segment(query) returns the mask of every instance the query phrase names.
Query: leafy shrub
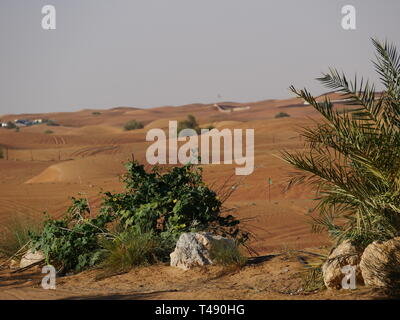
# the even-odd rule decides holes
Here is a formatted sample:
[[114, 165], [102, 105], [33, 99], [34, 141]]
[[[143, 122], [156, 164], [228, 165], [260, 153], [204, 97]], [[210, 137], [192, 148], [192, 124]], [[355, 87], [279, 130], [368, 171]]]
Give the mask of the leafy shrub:
[[[125, 192], [117, 194], [105, 193], [101, 210], [96, 218], [89, 218], [90, 210], [86, 199], [72, 199], [73, 203], [62, 220], [47, 218], [40, 233], [31, 235], [33, 249], [42, 250], [48, 262], [66, 271], [70, 270], [79, 271], [98, 264], [105, 259], [103, 266], [107, 269], [115, 267], [122, 271], [133, 266], [167, 259], [181, 232], [207, 230], [236, 239], [240, 243], [245, 243], [249, 235], [238, 228], [239, 221], [230, 215], [222, 216], [220, 208], [222, 204], [215, 193], [206, 186], [202, 180], [201, 169], [190, 165], [174, 167], [162, 175], [158, 167], [154, 167], [149, 173], [137, 161], [127, 162], [127, 173], [122, 177], [126, 188]], [[112, 226], [116, 230], [116, 234], [108, 231]]]
[[135, 120], [134, 120], [127, 122], [124, 126], [124, 130], [128, 131], [132, 130], [141, 129], [144, 127], [142, 123]]
[[202, 180], [202, 169], [189, 164], [181, 167], [175, 167], [161, 175], [159, 167], [154, 167], [150, 172], [146, 172], [143, 165], [134, 161], [126, 164], [127, 173], [122, 177], [126, 187], [126, 192], [117, 194], [105, 193], [103, 211], [112, 213], [117, 216], [123, 228], [128, 229], [134, 227], [143, 233], [152, 231], [162, 236], [177, 239], [181, 233], [210, 229], [219, 232], [223, 235], [238, 238], [242, 241], [247, 241], [248, 234], [240, 231], [238, 225], [240, 221], [229, 215], [224, 218], [221, 214], [221, 202], [215, 192], [208, 188]]
[[288, 113], [284, 112], [280, 112], [276, 114], [275, 117], [275, 118], [279, 118], [290, 117], [290, 115]]
[[400, 186], [399, 182], [400, 168], [400, 58], [395, 47], [387, 43], [383, 44], [373, 39], [377, 60], [374, 64], [385, 88], [384, 92], [379, 95], [375, 94], [375, 87], [356, 77], [353, 83], [333, 68], [319, 79], [329, 89], [341, 94], [351, 108], [347, 107], [346, 113], [335, 110], [332, 102], [327, 98], [322, 102], [318, 102], [306, 89], [298, 90], [291, 88], [294, 93], [305, 100], [321, 114], [324, 120], [315, 127], [304, 129], [303, 134], [309, 150], [297, 153], [283, 152], [283, 158], [289, 163], [301, 170], [292, 180], [290, 186], [302, 182], [312, 183], [317, 186], [319, 215], [315, 218], [314, 231], [326, 230], [338, 242], [348, 239], [356, 244], [367, 245], [376, 240], [386, 240], [400, 235]]
[[64, 218], [57, 220], [49, 218], [44, 222], [44, 226], [41, 233], [31, 235], [33, 249], [40, 250], [44, 253], [47, 263], [51, 263], [65, 271], [73, 270], [80, 271], [88, 267], [93, 266], [99, 262], [102, 253], [99, 243], [101, 235], [107, 234], [106, 225], [112, 221], [112, 216], [105, 214], [101, 214], [94, 218], [87, 218], [87, 214], [90, 212], [87, 203], [87, 199], [78, 199], [72, 198], [73, 202], [72, 206], [68, 209], [68, 213]]
[[101, 112], [99, 112], [95, 111], [97, 112], [92, 112], [92, 115], [98, 116], [101, 115]]
[[43, 133], [48, 134], [52, 134], [55, 132], [51, 130], [47, 130]]

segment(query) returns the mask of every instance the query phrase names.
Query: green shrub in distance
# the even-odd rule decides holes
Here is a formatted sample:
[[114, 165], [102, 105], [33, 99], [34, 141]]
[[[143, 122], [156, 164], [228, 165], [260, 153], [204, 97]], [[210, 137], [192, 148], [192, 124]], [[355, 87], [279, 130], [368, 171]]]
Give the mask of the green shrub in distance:
[[144, 128], [143, 124], [142, 123], [135, 120], [134, 120], [127, 122], [124, 126], [124, 130], [126, 131], [137, 130], [135, 129], [140, 129]]
[[189, 114], [186, 120], [180, 121], [178, 123], [178, 130], [177, 128], [178, 134], [183, 130], [186, 129], [191, 129], [195, 130], [198, 134], [200, 133], [200, 129], [196, 119], [193, 115]]
[[275, 118], [279, 118], [290, 117], [290, 115], [288, 113], [284, 112], [280, 112], [276, 114], [275, 117]]

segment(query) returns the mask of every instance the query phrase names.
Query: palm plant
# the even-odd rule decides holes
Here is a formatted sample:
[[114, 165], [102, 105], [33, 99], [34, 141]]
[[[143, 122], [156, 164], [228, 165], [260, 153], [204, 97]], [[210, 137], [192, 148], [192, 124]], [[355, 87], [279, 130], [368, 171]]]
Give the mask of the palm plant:
[[316, 122], [315, 127], [303, 128], [302, 135], [305, 139], [306, 151], [291, 153], [283, 150], [282, 155], [284, 160], [301, 171], [294, 174], [290, 180], [288, 187], [301, 183], [309, 183], [316, 186], [318, 204], [316, 208], [319, 214], [313, 217], [313, 231], [327, 230], [332, 238], [338, 242], [347, 239], [364, 246], [375, 240], [385, 240], [400, 235], [400, 229], [400, 57], [394, 45], [372, 39], [376, 52], [376, 60], [374, 66], [384, 87], [384, 91], [378, 94], [374, 85], [355, 76], [351, 82], [344, 74], [332, 69], [317, 80], [330, 89], [342, 96], [346, 107], [340, 112], [327, 96], [322, 102], [318, 102], [306, 89], [298, 90], [293, 87], [289, 88], [299, 97], [305, 100], [323, 116], [322, 122]]

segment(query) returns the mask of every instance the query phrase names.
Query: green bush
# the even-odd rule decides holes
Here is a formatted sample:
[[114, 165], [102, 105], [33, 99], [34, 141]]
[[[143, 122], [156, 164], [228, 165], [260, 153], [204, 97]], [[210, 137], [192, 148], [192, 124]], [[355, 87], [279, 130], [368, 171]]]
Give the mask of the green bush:
[[290, 115], [288, 113], [284, 112], [280, 112], [276, 114], [275, 117], [275, 118], [279, 118], [290, 117]]
[[237, 238], [244, 242], [248, 239], [248, 234], [239, 230], [239, 221], [230, 215], [222, 217], [221, 210], [222, 203], [215, 192], [208, 188], [202, 180], [202, 169], [189, 164], [181, 167], [175, 167], [161, 175], [159, 167], [154, 167], [150, 172], [146, 172], [143, 165], [135, 161], [126, 163], [127, 172], [122, 179], [127, 188], [125, 192], [117, 194], [105, 193], [103, 212], [110, 212], [117, 217], [123, 227], [127, 229], [134, 227], [143, 233], [153, 231], [162, 236], [172, 237], [176, 240], [181, 233], [211, 229], [225, 236]]
[[[202, 172], [200, 168], [189, 165], [173, 168], [162, 175], [158, 167], [154, 167], [150, 172], [146, 172], [144, 166], [135, 161], [126, 163], [127, 172], [123, 177], [126, 192], [115, 194], [108, 192], [104, 194], [102, 207], [99, 214], [94, 218], [90, 218], [90, 210], [86, 199], [72, 199], [73, 203], [63, 218], [59, 219], [47, 218], [40, 233], [31, 234], [32, 248], [43, 251], [48, 262], [66, 271], [79, 271], [97, 265], [104, 260], [103, 268], [115, 266], [122, 271], [133, 266], [167, 260], [178, 238], [183, 232], [207, 230], [235, 239], [241, 244], [247, 241], [249, 234], [239, 229], [239, 221], [230, 215], [221, 216], [221, 202], [214, 191], [208, 188], [202, 180]], [[110, 232], [112, 226], [116, 231]]]
[[101, 237], [107, 234], [106, 226], [113, 220], [111, 216], [106, 214], [100, 214], [95, 218], [88, 218], [89, 208], [86, 199], [78, 199], [72, 198], [73, 204], [68, 210], [66, 216], [60, 220], [48, 218], [44, 223], [42, 232], [37, 234], [31, 234], [32, 244], [33, 249], [40, 250], [44, 253], [47, 263], [51, 263], [64, 271], [74, 270], [75, 271], [80, 271], [88, 267], [94, 266], [101, 261], [101, 256], [102, 252], [100, 242]]
[[92, 115], [98, 116], [101, 115], [101, 112], [92, 112]]
[[47, 130], [43, 133], [48, 134], [52, 134], [55, 132], [51, 130]]
[[213, 125], [208, 125], [207, 127], [203, 128], [200, 127], [196, 119], [193, 115], [188, 115], [186, 120], [185, 120], [178, 122], [178, 126], [177, 131], [178, 135], [182, 130], [187, 129], [191, 129], [195, 130], [198, 135], [201, 134], [201, 130], [204, 129], [211, 130], [215, 128]]
[[353, 82], [347, 79], [345, 75], [334, 69], [319, 79], [330, 90], [341, 94], [349, 106], [345, 112], [335, 110], [333, 103], [327, 98], [319, 103], [306, 89], [302, 90], [291, 89], [299, 97], [305, 100], [323, 116], [323, 121], [312, 127], [304, 129], [303, 133], [308, 151], [295, 153], [283, 152], [283, 158], [289, 163], [301, 170], [292, 180], [290, 186], [302, 182], [315, 184], [319, 201], [317, 208], [319, 215], [314, 218], [314, 231], [326, 230], [338, 242], [348, 239], [355, 243], [365, 246], [376, 240], [386, 240], [400, 235], [400, 179], [400, 56], [393, 45], [372, 40], [377, 52], [376, 57], [375, 68], [385, 88], [381, 94], [376, 94], [375, 87], [368, 82], [356, 77]]
[[135, 120], [134, 120], [127, 122], [124, 126], [124, 130], [126, 131], [137, 130], [135, 129], [140, 129], [144, 128], [143, 124], [142, 123]]

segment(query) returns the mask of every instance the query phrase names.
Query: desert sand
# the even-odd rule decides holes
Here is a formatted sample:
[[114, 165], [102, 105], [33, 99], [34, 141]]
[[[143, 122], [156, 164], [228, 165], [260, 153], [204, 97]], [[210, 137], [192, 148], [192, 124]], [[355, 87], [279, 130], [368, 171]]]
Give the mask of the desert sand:
[[[7, 149], [7, 159], [0, 159], [0, 226], [4, 226], [18, 215], [41, 220], [44, 210], [53, 216], [61, 216], [70, 202], [70, 197], [82, 195], [88, 198], [94, 213], [101, 203], [100, 191], [117, 191], [123, 189], [118, 177], [124, 172], [123, 164], [134, 156], [138, 161], [145, 162], [145, 152], [150, 143], [145, 141], [146, 131], [152, 128], [168, 128], [168, 120], [182, 120], [189, 114], [193, 114], [201, 125], [213, 124], [217, 128], [245, 129], [250, 128], [255, 130], [255, 169], [252, 175], [241, 178], [241, 185], [225, 205], [235, 208], [235, 216], [246, 220], [245, 225], [255, 236], [250, 245], [262, 256], [303, 249], [329, 252], [330, 242], [324, 234], [312, 234], [307, 214], [314, 205], [314, 194], [310, 187], [302, 186], [284, 192], [289, 176], [294, 170], [279, 158], [280, 150], [298, 150], [304, 148], [299, 133], [301, 126], [311, 125], [318, 116], [312, 107], [306, 105], [299, 99], [269, 100], [252, 103], [223, 103], [238, 106], [250, 106], [250, 109], [231, 113], [222, 113], [212, 104], [196, 104], [174, 107], [170, 106], [147, 109], [120, 107], [107, 110], [82, 110], [77, 112], [25, 115], [3, 115], [2, 120], [47, 118], [61, 125], [52, 128], [44, 124], [21, 128], [19, 132], [0, 128], [0, 146]], [[32, 271], [16, 276], [1, 270], [0, 279], [0, 299], [33, 299], [94, 297], [125, 298], [208, 299], [225, 297], [235, 299], [289, 299], [295, 297], [312, 299], [355, 298], [351, 293], [341, 293], [337, 296], [331, 293], [320, 293], [313, 295], [296, 295], [298, 282], [287, 279], [289, 274], [297, 272], [304, 267], [295, 258], [286, 260], [279, 256], [255, 265], [251, 265], [236, 273], [220, 276], [217, 269], [195, 270], [186, 273], [166, 266], [158, 266], [133, 271], [126, 275], [122, 275], [96, 282], [92, 271], [60, 279], [58, 290], [51, 292], [40, 289], [36, 280], [41, 270]], [[234, 173], [235, 165], [203, 165], [205, 181], [217, 186]], [[134, 119], [141, 121], [146, 128], [127, 132], [122, 130], [123, 124]], [[286, 111], [291, 117], [275, 119], [275, 114]], [[269, 201], [267, 181], [270, 177], [273, 182]], [[272, 281], [280, 282], [274, 290], [270, 289]], [[287, 275], [280, 272], [287, 267], [291, 270]], [[45, 130], [52, 130], [53, 134], [45, 134]], [[151, 274], [157, 274], [157, 278], [151, 279]], [[176, 284], [171, 287], [168, 281]]]

